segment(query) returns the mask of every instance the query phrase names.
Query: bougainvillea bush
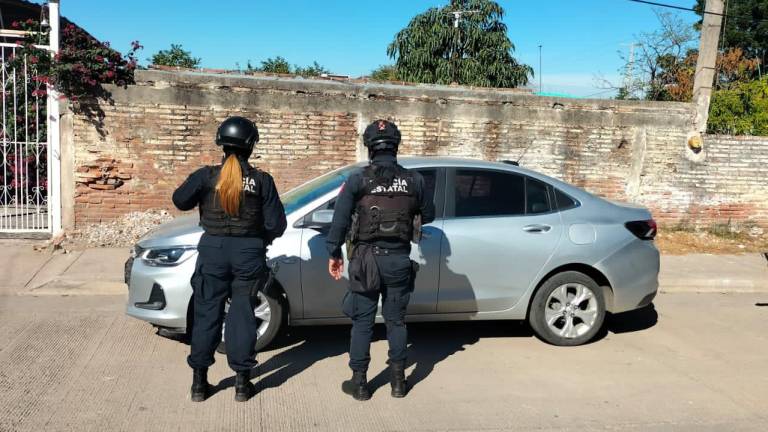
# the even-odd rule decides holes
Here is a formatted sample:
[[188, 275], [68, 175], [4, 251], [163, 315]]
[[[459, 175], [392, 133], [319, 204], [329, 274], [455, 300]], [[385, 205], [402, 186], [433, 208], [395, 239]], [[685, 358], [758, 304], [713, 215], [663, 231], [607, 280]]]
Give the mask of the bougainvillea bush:
[[39, 196], [47, 189], [47, 150], [37, 143], [47, 143], [46, 115], [46, 97], [50, 85], [60, 93], [60, 97], [69, 101], [73, 110], [84, 115], [98, 125], [104, 116], [96, 103], [89, 103], [99, 100], [109, 100], [110, 96], [101, 85], [106, 84], [125, 86], [134, 82], [134, 72], [137, 67], [136, 52], [143, 47], [135, 40], [125, 55], [111, 48], [108, 42], [100, 42], [75, 25], [69, 24], [61, 29], [59, 52], [54, 56], [40, 46], [48, 46], [50, 29], [33, 19], [10, 24], [13, 29], [27, 31], [27, 36], [19, 40], [14, 48], [5, 47], [2, 60], [4, 84], [2, 91], [3, 126], [0, 132], [0, 172], [4, 176], [0, 191], [0, 205], [23, 202]]

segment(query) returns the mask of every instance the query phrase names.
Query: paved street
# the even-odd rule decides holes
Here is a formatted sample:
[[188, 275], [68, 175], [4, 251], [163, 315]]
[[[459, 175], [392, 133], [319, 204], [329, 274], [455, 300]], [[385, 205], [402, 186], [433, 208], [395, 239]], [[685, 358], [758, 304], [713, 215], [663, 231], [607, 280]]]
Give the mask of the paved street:
[[766, 293], [718, 294], [673, 293], [660, 295], [654, 309], [614, 318], [603, 340], [578, 348], [556, 348], [538, 341], [525, 326], [509, 322], [411, 325], [412, 351], [408, 372], [413, 388], [406, 400], [391, 399], [385, 375], [376, 375], [385, 368], [386, 344], [378, 327], [378, 340], [372, 348], [374, 397], [365, 404], [342, 395], [338, 385], [347, 375], [345, 351], [348, 326], [295, 329], [275, 347], [259, 355], [259, 394], [246, 404], [236, 404], [233, 399], [233, 377], [220, 355], [209, 376], [220, 391], [205, 403], [193, 404], [189, 399], [190, 372], [184, 360], [188, 347], [181, 342], [157, 336], [151, 326], [123, 315], [124, 296], [0, 296], [0, 431], [35, 430], [258, 430], [487, 430], [676, 430], [705, 431], [764, 430], [768, 417], [767, 330], [768, 308], [754, 305], [768, 300]]

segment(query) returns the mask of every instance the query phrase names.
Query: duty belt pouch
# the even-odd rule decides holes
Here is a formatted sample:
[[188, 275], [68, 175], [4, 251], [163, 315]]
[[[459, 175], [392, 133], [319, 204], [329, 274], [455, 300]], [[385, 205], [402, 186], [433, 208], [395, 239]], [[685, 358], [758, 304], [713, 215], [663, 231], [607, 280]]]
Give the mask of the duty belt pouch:
[[369, 245], [357, 245], [354, 249], [354, 254], [349, 261], [349, 268], [348, 272], [349, 278], [349, 291], [363, 294], [377, 292], [380, 290], [380, 274], [373, 253], [373, 248]]

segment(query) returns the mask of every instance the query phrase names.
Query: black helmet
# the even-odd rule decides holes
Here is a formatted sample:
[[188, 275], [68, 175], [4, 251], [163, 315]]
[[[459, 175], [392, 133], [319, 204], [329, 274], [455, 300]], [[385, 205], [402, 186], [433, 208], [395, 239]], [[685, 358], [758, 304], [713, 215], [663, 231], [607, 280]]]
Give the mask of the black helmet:
[[218, 128], [216, 136], [216, 144], [224, 147], [225, 152], [230, 151], [246, 155], [250, 155], [256, 142], [258, 142], [259, 138], [258, 130], [255, 124], [247, 118], [236, 116], [228, 118], [222, 122]]
[[391, 151], [396, 152], [399, 144], [401, 140], [401, 136], [400, 132], [395, 124], [386, 120], [376, 120], [365, 129], [363, 137], [364, 144], [368, 149], [370, 154], [377, 151]]

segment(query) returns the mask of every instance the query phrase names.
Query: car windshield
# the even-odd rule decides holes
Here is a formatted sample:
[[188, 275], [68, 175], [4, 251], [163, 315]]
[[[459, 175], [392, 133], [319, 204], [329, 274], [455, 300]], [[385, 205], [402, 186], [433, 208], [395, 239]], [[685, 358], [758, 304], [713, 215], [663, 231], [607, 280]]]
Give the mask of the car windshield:
[[309, 182], [291, 190], [281, 196], [285, 209], [287, 215], [306, 205], [323, 195], [341, 186], [351, 173], [358, 166], [354, 165], [350, 165], [323, 175]]

